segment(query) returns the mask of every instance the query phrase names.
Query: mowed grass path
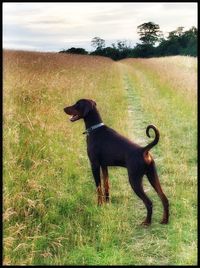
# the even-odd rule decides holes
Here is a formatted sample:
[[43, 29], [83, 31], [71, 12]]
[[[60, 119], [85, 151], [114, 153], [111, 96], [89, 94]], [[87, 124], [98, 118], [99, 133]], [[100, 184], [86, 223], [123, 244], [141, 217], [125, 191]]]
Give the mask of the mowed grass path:
[[[144, 265], [155, 264], [197, 264], [197, 223], [196, 130], [196, 65], [195, 60], [185, 57], [142, 60], [124, 60], [120, 62], [114, 62], [107, 58], [84, 56], [6, 51], [4, 55], [4, 162], [4, 197], [3, 201], [4, 217], [4, 264], [56, 265], [83, 264], [87, 265], [120, 264]], [[63, 111], [63, 107], [83, 97], [95, 99], [105, 123], [142, 145], [150, 141], [145, 136], [146, 126], [151, 123], [156, 124], [161, 133], [160, 142], [152, 151], [156, 161], [162, 186], [170, 201], [171, 216], [169, 226], [159, 225], [162, 214], [161, 202], [144, 177], [144, 187], [154, 204], [153, 225], [147, 229], [139, 226], [146, 213], [143, 203], [134, 194], [128, 182], [126, 169], [118, 168], [110, 168], [111, 196], [111, 204], [100, 208], [96, 206], [96, 198], [95, 187], [87, 157], [83, 122], [70, 123]]]
[[[136, 109], [135, 113], [133, 108], [133, 116], [136, 117], [136, 133], [139, 126], [139, 140], [141, 135], [141, 129], [144, 129], [148, 122], [153, 123], [158, 126], [161, 134], [160, 143], [151, 151], [155, 152], [157, 165], [163, 187], [170, 201], [170, 223], [166, 232], [163, 232], [166, 236], [164, 243], [165, 252], [163, 252], [163, 262], [169, 264], [195, 264], [197, 261], [197, 246], [196, 242], [197, 234], [197, 153], [197, 105], [196, 76], [194, 75], [196, 67], [196, 60], [186, 57], [170, 57], [168, 58], [141, 60], [125, 60], [120, 63], [120, 67], [125, 74], [127, 82], [133, 93], [130, 101]], [[155, 194], [151, 187], [148, 193], [155, 201]], [[182, 63], [183, 72], [181, 77], [180, 67], [177, 61]], [[162, 248], [162, 244], [159, 240], [158, 247]], [[161, 229], [158, 236], [163, 234]], [[142, 118], [138, 111], [142, 112]], [[180, 83], [184, 80], [187, 83]], [[137, 119], [139, 113], [139, 122]], [[160, 264], [154, 260], [154, 263]]]

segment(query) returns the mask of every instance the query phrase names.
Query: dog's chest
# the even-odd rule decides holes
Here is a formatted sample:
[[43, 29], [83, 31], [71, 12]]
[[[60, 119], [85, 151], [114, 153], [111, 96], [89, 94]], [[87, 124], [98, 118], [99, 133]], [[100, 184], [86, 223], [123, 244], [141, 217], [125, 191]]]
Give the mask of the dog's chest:
[[87, 149], [88, 153], [90, 151], [96, 151], [98, 148], [100, 143], [99, 143], [98, 139], [94, 139], [94, 138], [88, 135], [87, 136]]

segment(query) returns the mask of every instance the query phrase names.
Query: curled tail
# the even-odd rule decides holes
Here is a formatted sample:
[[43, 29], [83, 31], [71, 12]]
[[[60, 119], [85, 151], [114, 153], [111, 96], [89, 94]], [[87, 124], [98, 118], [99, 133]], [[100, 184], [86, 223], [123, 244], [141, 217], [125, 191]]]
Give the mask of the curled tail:
[[151, 148], [157, 144], [159, 140], [160, 134], [157, 128], [153, 125], [148, 125], [146, 129], [146, 135], [150, 138], [149, 130], [152, 129], [154, 130], [155, 134], [155, 139], [149, 144], [143, 148], [144, 152], [148, 152]]

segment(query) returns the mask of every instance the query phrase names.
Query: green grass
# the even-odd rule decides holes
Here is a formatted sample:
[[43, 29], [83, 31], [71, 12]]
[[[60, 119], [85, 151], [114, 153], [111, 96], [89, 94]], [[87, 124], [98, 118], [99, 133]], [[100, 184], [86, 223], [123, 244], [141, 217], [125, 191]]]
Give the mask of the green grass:
[[[196, 263], [196, 256], [197, 216], [197, 182], [196, 178], [197, 172], [197, 154], [196, 150], [197, 146], [197, 132], [196, 103], [193, 93], [189, 99], [186, 94], [185, 99], [179, 88], [175, 90], [167, 83], [162, 84], [162, 79], [156, 75], [156, 71], [146, 70], [142, 61], [138, 63], [133, 61], [131, 68], [126, 65], [124, 67], [129, 75], [129, 82], [135, 90], [140, 102], [140, 109], [144, 118], [158, 126], [161, 133], [161, 142], [154, 150], [159, 161], [158, 169], [160, 174], [161, 180], [170, 202], [171, 219], [167, 237], [168, 244], [166, 247], [168, 253], [171, 252], [171, 256], [168, 260], [167, 264], [187, 264]], [[140, 125], [145, 127], [146, 123], [140, 120]], [[147, 96], [147, 89], [148, 91], [148, 99]]]
[[[178, 66], [169, 58], [142, 60], [127, 60], [115, 62], [105, 58], [88, 56], [64, 55], [49, 53], [10, 52], [4, 51], [4, 167], [3, 171], [4, 181], [3, 186], [4, 229], [3, 234], [4, 264], [11, 265], [113, 265], [127, 264], [138, 265], [179, 265], [184, 264], [193, 265], [197, 263], [197, 145], [196, 94], [187, 91], [180, 81], [190, 73], [196, 74], [196, 68], [187, 68], [185, 58], [178, 58]], [[98, 207], [95, 187], [86, 151], [85, 136], [81, 134], [84, 129], [83, 122], [70, 123], [62, 108], [83, 97], [94, 99], [105, 123], [142, 145], [146, 145], [149, 141], [145, 134], [146, 125], [153, 123], [159, 128], [161, 135], [160, 142], [152, 151], [157, 164], [158, 171], [163, 189], [170, 201], [170, 224], [165, 226], [159, 224], [162, 214], [162, 206], [158, 197], [144, 177], [144, 187], [154, 204], [152, 227], [146, 228], [140, 226], [146, 212], [143, 204], [133, 192], [128, 182], [126, 168], [109, 168], [111, 188], [111, 204]], [[182, 61], [183, 77], [176, 76], [176, 72], [169, 73], [166, 80], [165, 64], [177, 71]]]

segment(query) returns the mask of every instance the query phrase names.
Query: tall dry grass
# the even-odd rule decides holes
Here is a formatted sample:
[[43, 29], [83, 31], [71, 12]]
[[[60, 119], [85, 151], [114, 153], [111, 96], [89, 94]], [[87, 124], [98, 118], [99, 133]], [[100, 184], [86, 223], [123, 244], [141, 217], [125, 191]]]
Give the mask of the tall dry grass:
[[[84, 122], [70, 123], [63, 111], [64, 106], [72, 104], [81, 98], [91, 98], [96, 101], [105, 123], [119, 129], [124, 127], [123, 120], [126, 102], [124, 99], [117, 68], [113, 62], [107, 58], [59, 54], [55, 53], [42, 53], [11, 51], [4, 51], [3, 59], [4, 67], [3, 97], [4, 105], [3, 109], [4, 129], [4, 264], [13, 264], [54, 263], [65, 242], [69, 251], [73, 251], [77, 244], [83, 244], [79, 240], [79, 230], [82, 226], [78, 219], [70, 223], [69, 218], [77, 213], [81, 212], [82, 201], [86, 195], [84, 203], [88, 200], [95, 203], [95, 188], [90, 172], [90, 168], [86, 153], [85, 137], [82, 133], [84, 129]], [[74, 235], [68, 233], [73, 231], [73, 225], [77, 226]], [[117, 117], [113, 116], [111, 110], [116, 111]], [[115, 107], [120, 107], [119, 112]]]
[[155, 58], [145, 59], [126, 59], [121, 61], [136, 68], [140, 66], [147, 72], [152, 74], [155, 73], [156, 77], [155, 79], [160, 81], [160, 83], [165, 84], [167, 83], [173, 90], [177, 91], [177, 90], [182, 92], [182, 94], [187, 95], [190, 99], [190, 95], [197, 96], [197, 58], [193, 57], [185, 56], [172, 56], [168, 57]]

